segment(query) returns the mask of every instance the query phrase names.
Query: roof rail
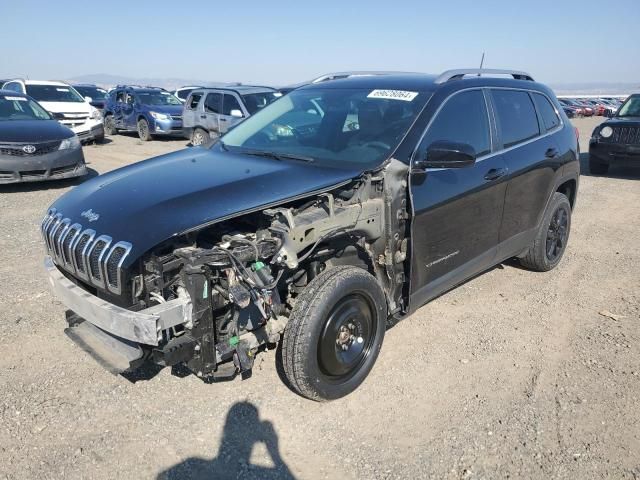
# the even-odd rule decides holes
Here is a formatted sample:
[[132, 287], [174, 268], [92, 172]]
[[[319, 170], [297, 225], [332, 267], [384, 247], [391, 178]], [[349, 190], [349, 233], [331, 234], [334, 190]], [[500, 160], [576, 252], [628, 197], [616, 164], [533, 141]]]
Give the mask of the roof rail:
[[479, 76], [484, 75], [511, 75], [514, 79], [523, 80], [534, 81], [533, 77], [529, 74], [525, 72], [511, 70], [491, 69], [455, 69], [453, 70], [448, 70], [439, 75], [434, 82], [436, 84], [441, 84], [453, 80], [461, 79], [466, 75], [475, 75]]

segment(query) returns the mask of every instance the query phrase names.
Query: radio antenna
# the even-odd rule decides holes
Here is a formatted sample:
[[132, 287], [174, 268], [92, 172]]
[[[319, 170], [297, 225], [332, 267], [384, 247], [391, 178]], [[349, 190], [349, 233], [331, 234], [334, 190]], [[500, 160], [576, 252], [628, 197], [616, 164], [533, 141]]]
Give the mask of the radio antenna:
[[[483, 52], [481, 57], [480, 68], [481, 70], [483, 67], [483, 65], [485, 56], [485, 52]], [[478, 76], [480, 76], [480, 73], [478, 73]]]

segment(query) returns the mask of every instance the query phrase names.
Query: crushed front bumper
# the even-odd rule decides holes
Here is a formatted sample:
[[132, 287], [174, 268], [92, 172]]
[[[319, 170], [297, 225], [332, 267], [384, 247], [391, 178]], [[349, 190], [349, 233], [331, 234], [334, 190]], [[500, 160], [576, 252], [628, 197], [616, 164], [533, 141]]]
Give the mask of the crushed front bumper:
[[137, 361], [142, 358], [145, 346], [156, 347], [161, 340], [163, 330], [182, 324], [190, 324], [192, 312], [191, 301], [185, 296], [136, 312], [114, 305], [86, 291], [67, 278], [56, 266], [50, 256], [46, 256], [44, 263], [54, 293], [63, 304], [71, 310], [66, 314], [69, 327], [65, 331], [71, 338], [109, 370], [118, 373], [135, 366]]

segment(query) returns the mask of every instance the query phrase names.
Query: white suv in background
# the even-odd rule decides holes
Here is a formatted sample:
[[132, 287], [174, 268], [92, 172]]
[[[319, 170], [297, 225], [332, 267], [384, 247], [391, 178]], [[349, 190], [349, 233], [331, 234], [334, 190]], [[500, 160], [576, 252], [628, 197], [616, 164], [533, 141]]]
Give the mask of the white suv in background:
[[45, 81], [16, 79], [4, 83], [1, 89], [13, 91], [29, 95], [54, 116], [54, 118], [77, 134], [81, 141], [102, 141], [105, 135], [102, 116], [99, 110], [94, 107], [71, 86], [63, 82], [53, 81]]

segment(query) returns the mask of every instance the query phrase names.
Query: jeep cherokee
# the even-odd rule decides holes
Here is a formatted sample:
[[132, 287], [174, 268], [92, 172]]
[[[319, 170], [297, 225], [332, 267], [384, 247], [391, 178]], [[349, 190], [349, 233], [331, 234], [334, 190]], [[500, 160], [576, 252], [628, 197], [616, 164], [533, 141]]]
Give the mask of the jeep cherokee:
[[354, 391], [365, 379], [377, 358], [387, 328], [433, 298], [501, 262], [516, 256], [525, 267], [544, 272], [559, 264], [567, 244], [579, 178], [577, 137], [553, 93], [526, 73], [489, 70], [453, 70], [439, 75], [391, 75], [351, 78], [298, 88], [250, 117], [210, 146], [186, 149], [112, 171], [78, 186], [53, 203], [41, 225], [48, 252], [45, 263], [54, 291], [68, 308], [66, 333], [110, 370], [117, 373], [149, 361], [164, 366], [184, 364], [200, 378], [221, 379], [250, 375], [256, 354], [281, 342], [280, 358], [291, 389], [315, 401], [335, 399]]

